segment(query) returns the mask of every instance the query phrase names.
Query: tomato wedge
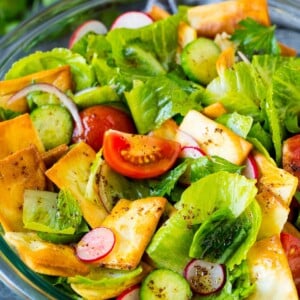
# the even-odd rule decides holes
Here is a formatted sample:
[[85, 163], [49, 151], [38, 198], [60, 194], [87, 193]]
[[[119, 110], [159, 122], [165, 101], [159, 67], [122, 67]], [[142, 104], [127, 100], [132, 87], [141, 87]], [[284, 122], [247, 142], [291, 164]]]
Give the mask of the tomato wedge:
[[300, 239], [287, 232], [282, 232], [280, 236], [281, 241], [282, 245], [287, 257], [288, 261], [298, 293], [298, 294], [300, 298]]
[[103, 146], [103, 154], [106, 161], [110, 166], [113, 169], [117, 172], [125, 176], [138, 179], [155, 177], [161, 175], [172, 167], [179, 155], [182, 146], [177, 142], [152, 136], [134, 134], [130, 134], [111, 129], [105, 132]]

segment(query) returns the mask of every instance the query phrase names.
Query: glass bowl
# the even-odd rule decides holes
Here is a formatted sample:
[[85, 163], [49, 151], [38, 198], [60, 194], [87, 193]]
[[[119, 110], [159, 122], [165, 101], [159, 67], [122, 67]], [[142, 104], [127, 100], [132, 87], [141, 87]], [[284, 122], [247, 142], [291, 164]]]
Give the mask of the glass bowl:
[[[145, 1], [137, 0], [63, 0], [36, 14], [30, 19], [24, 22], [9, 34], [0, 39], [0, 78], [1, 80], [14, 61], [37, 50], [47, 50], [59, 46], [67, 47], [68, 41], [74, 29], [86, 20], [93, 19], [99, 19], [109, 26], [116, 15], [126, 10], [146, 10], [158, 1], [152, 0]], [[68, 293], [56, 287], [51, 283], [50, 279], [39, 275], [29, 270], [14, 252], [10, 248], [0, 234], [0, 279], [10, 288], [23, 299], [70, 299]], [[280, 41], [300, 51], [300, 3], [290, 0], [269, 0], [270, 11], [270, 16], [273, 23], [277, 25], [277, 34]], [[176, 3], [172, 0], [166, 1], [159, 1], [160, 5], [172, 13], [176, 10]], [[219, 1], [210, 0], [188, 1], [177, 1], [177, 4], [184, 4], [188, 5], [205, 4]]]

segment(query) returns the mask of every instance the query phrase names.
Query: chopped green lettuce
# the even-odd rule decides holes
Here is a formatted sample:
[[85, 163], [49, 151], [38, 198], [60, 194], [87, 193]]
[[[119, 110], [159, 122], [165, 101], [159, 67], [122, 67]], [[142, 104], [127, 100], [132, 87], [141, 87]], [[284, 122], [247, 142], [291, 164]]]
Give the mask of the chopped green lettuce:
[[181, 214], [175, 213], [157, 230], [152, 239], [146, 250], [147, 254], [153, 262], [158, 268], [166, 268], [182, 274], [184, 269], [187, 264], [191, 259], [189, 255], [189, 250], [193, 237], [195, 231], [192, 226], [189, 226], [186, 221]]
[[106, 298], [112, 298], [110, 297], [105, 297], [106, 294], [111, 295], [115, 290], [126, 286], [130, 287], [136, 282], [136, 278], [140, 276], [143, 272], [143, 268], [140, 264], [136, 269], [132, 270], [122, 270], [112, 269], [97, 267], [91, 267], [89, 274], [85, 276], [77, 275], [73, 277], [68, 277], [68, 283], [69, 283], [78, 287], [78, 289], [91, 289], [95, 296], [95, 292], [100, 298], [103, 296]]
[[133, 86], [132, 81], [132, 77], [127, 74], [123, 74], [120, 70], [121, 69], [109, 64], [107, 60], [102, 58], [94, 57], [91, 63], [91, 65], [93, 69], [98, 82], [101, 86], [107, 85], [113, 87], [120, 96], [124, 91], [129, 91], [131, 90]]
[[194, 236], [189, 253], [191, 257], [224, 264], [230, 269], [239, 264], [245, 259], [248, 251], [255, 242], [261, 223], [261, 213], [259, 204], [254, 200], [246, 209], [242, 214], [235, 218], [227, 208], [217, 210], [205, 221], [201, 224]]
[[119, 102], [120, 98], [116, 91], [110, 86], [108, 85], [104, 85], [102, 86], [98, 86], [90, 88], [75, 94], [73, 98], [73, 99], [75, 103], [80, 109], [96, 105], [115, 103]]
[[94, 56], [95, 56], [99, 58], [106, 58], [110, 55], [111, 51], [111, 47], [109, 42], [107, 40], [105, 35], [99, 35], [92, 33], [88, 33], [80, 39], [73, 45], [71, 49], [72, 51], [81, 55], [86, 59], [89, 64], [92, 60]]
[[225, 171], [221, 171], [207, 176], [191, 184], [184, 192], [180, 201], [176, 203], [176, 207], [185, 219], [190, 225], [200, 224], [209, 218], [213, 212], [219, 209], [228, 208], [234, 217], [238, 217], [253, 200], [257, 193], [256, 180], [250, 179], [236, 173], [233, 174]]
[[227, 160], [223, 158], [216, 156], [205, 156], [195, 159], [189, 159], [190, 165], [188, 170], [185, 175], [189, 177], [190, 178], [190, 182], [195, 182], [200, 179], [210, 174], [212, 174], [221, 171], [225, 171], [231, 173], [236, 173], [240, 174], [242, 172], [243, 166], [239, 166], [230, 162]]
[[[180, 20], [178, 14], [171, 17], [138, 29], [120, 28], [115, 29], [109, 32], [106, 39], [110, 42], [112, 49], [112, 55], [117, 65], [123, 72], [138, 74], [148, 76], [162, 74], [170, 70], [175, 60], [177, 45], [177, 27]], [[145, 64], [150, 68], [146, 69]], [[151, 67], [150, 61], [154, 65]]]
[[204, 99], [209, 101], [203, 104], [208, 105], [217, 102], [221, 102], [229, 112], [237, 112], [240, 114], [250, 116], [256, 121], [262, 120], [260, 108], [261, 101], [265, 99], [266, 95], [266, 89], [264, 83], [253, 66], [244, 62], [240, 62], [233, 65], [232, 69], [227, 69], [218, 77], [211, 81], [207, 87], [207, 90], [211, 96]]
[[7, 120], [12, 119], [20, 115], [21, 114], [20, 112], [16, 112], [9, 109], [6, 109], [2, 107], [0, 107], [0, 122], [3, 121]]
[[227, 114], [224, 114], [216, 119], [217, 122], [220, 123], [224, 125], [240, 136], [244, 138], [246, 138], [251, 129], [253, 122], [253, 118], [249, 116], [239, 114], [239, 113], [235, 112]]
[[75, 90], [77, 91], [93, 86], [95, 81], [95, 77], [92, 69], [90, 65], [88, 65], [84, 57], [65, 48], [54, 48], [53, 50], [44, 52], [38, 51], [19, 60], [14, 63], [9, 71], [5, 74], [5, 80], [17, 78], [30, 74], [44, 70], [50, 69], [66, 65], [70, 65], [71, 71], [75, 85]]
[[126, 99], [137, 129], [140, 134], [144, 134], [160, 126], [163, 122], [177, 114], [185, 115], [189, 110], [201, 107], [201, 104], [197, 102], [194, 98], [191, 99], [187, 93], [181, 89], [181, 87], [174, 81], [165, 76], [157, 76], [147, 80], [145, 83], [141, 82], [130, 91], [125, 93]]
[[26, 190], [24, 194], [23, 217], [23, 222], [25, 228], [43, 232], [62, 234], [74, 234], [77, 229], [81, 224], [82, 220], [82, 214], [77, 200], [66, 190], [60, 190], [59, 193], [45, 191], [31, 190]]

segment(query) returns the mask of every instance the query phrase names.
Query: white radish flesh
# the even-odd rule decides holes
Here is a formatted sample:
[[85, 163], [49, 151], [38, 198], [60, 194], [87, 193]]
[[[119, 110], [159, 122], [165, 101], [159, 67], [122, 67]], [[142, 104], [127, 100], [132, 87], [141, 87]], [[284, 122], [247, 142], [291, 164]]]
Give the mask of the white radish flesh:
[[112, 230], [108, 228], [104, 227], [99, 227], [93, 229], [83, 236], [79, 242], [76, 247], [76, 253], [79, 259], [86, 262], [93, 262], [98, 260], [104, 257], [110, 253], [114, 246], [115, 242], [115, 236]]
[[184, 146], [181, 151], [180, 156], [180, 157], [189, 158], [194, 158], [194, 159], [205, 156], [205, 154], [199, 147], [189, 146]]
[[213, 263], [205, 261], [198, 259], [196, 259], [189, 262], [184, 271], [184, 275], [187, 280], [190, 284], [191, 288], [195, 293], [203, 295], [208, 295], [216, 292], [220, 290], [224, 285], [226, 281], [226, 273], [225, 266], [221, 264]]
[[152, 18], [150, 16], [143, 12], [134, 11], [130, 11], [125, 13], [121, 15], [116, 19], [112, 25], [111, 29], [120, 28], [132, 28], [132, 29], [146, 26], [152, 24], [153, 22]]
[[107, 33], [107, 29], [105, 25], [101, 22], [97, 20], [91, 20], [87, 21], [78, 27], [71, 36], [69, 43], [69, 48], [72, 48], [75, 43], [79, 40], [86, 34], [90, 32], [92, 32], [100, 35], [101, 34], [103, 35]]
[[130, 287], [121, 293], [116, 299], [117, 300], [138, 300], [140, 299], [139, 295], [139, 291], [140, 289], [139, 285], [135, 285]]
[[250, 153], [247, 158], [245, 163], [246, 167], [244, 169], [242, 173], [243, 175], [250, 179], [257, 179], [259, 175], [259, 172], [258, 167], [254, 158]]

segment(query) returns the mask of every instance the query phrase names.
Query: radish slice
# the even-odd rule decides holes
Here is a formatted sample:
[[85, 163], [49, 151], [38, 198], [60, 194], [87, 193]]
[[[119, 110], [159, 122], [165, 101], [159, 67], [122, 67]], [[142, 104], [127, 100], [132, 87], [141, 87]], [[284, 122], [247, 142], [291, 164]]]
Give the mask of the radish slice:
[[242, 173], [243, 175], [250, 179], [257, 179], [259, 175], [259, 172], [258, 167], [254, 158], [252, 154], [249, 154], [246, 160], [246, 164], [245, 162], [246, 167], [244, 169]]
[[184, 271], [184, 275], [191, 287], [194, 292], [198, 294], [204, 295], [208, 295], [216, 292], [220, 290], [224, 285], [226, 281], [226, 273], [225, 266], [221, 264], [213, 263], [197, 259], [196, 259], [189, 262], [186, 267]]
[[143, 27], [153, 23], [153, 21], [151, 17], [145, 13], [136, 11], [130, 11], [132, 12], [127, 12], [123, 14], [122, 14], [116, 19], [112, 25], [111, 29], [120, 28], [133, 28], [131, 29]]
[[80, 116], [77, 107], [71, 98], [70, 98], [64, 93], [56, 87], [53, 85], [45, 83], [40, 83], [36, 84], [33, 84], [26, 87], [22, 89], [13, 95], [13, 96], [8, 99], [7, 104], [9, 105], [27, 96], [29, 93], [38, 91], [53, 94], [57, 97], [64, 106], [68, 109], [74, 120], [76, 124], [76, 126], [80, 134], [83, 132], [83, 128]]
[[181, 144], [182, 146], [182, 150], [179, 156], [183, 158], [191, 157], [192, 158], [196, 158], [200, 157], [205, 156], [205, 154], [203, 150], [199, 147], [199, 145], [195, 139], [191, 136], [183, 131], [182, 132], [179, 128], [176, 133], [175, 140]]
[[77, 245], [76, 249], [76, 253], [80, 260], [87, 262], [93, 262], [104, 257], [110, 253], [114, 246], [115, 242], [115, 236], [112, 230], [108, 228], [104, 227], [99, 227], [93, 229], [84, 235]]
[[187, 158], [194, 158], [194, 159], [205, 156], [205, 153], [197, 146], [183, 146], [180, 155], [180, 157]]
[[72, 48], [75, 43], [86, 34], [89, 32], [93, 32], [100, 35], [100, 34], [103, 35], [107, 33], [107, 29], [105, 25], [101, 22], [97, 20], [89, 20], [78, 27], [71, 36], [69, 43], [69, 48]]
[[140, 299], [139, 294], [140, 286], [138, 285], [133, 285], [121, 293], [116, 299], [117, 300], [138, 300]]

